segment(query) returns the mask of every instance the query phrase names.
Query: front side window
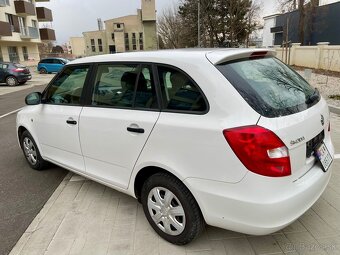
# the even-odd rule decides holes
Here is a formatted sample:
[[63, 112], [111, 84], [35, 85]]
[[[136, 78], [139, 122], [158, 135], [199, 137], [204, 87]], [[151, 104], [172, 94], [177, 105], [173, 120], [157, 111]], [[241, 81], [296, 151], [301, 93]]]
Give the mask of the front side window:
[[194, 83], [190, 77], [184, 73], [176, 69], [169, 67], [163, 66], [159, 66], [158, 69], [160, 83], [161, 87], [163, 102], [163, 108], [165, 109], [179, 111], [201, 112], [205, 112], [208, 108], [203, 95], [196, 85]]
[[158, 108], [156, 93], [151, 67], [132, 64], [103, 64], [98, 67], [95, 85], [92, 100], [92, 105], [122, 108], [130, 108], [153, 109]]
[[53, 82], [48, 88], [45, 92], [43, 98], [45, 103], [51, 104], [70, 105], [80, 105], [80, 101], [87, 74], [89, 70], [89, 66], [85, 65], [83, 66], [69, 66], [64, 69]]
[[270, 57], [271, 58], [249, 59], [245, 59], [216, 66], [254, 110], [266, 117], [276, 117], [293, 114], [304, 110], [318, 102], [320, 98], [318, 91], [312, 88], [301, 76], [277, 59]]

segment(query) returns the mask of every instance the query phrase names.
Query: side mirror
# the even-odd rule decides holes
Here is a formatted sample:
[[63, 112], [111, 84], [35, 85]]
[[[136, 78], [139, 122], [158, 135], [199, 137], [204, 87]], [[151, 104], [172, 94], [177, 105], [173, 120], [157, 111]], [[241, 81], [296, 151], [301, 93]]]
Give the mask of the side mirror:
[[33, 92], [26, 96], [25, 101], [26, 104], [29, 105], [37, 105], [41, 103], [42, 95], [40, 92]]

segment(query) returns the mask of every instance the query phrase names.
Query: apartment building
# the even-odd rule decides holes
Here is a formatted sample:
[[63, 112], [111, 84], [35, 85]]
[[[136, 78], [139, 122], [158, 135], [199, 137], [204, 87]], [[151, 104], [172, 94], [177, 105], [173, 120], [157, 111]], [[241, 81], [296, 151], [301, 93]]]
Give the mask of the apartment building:
[[[104, 21], [105, 25], [104, 29], [100, 24], [99, 28], [103, 28], [102, 30], [84, 32], [83, 35], [85, 47], [85, 52], [87, 56], [103, 54], [145, 50], [152, 50], [157, 49], [158, 45], [157, 41], [156, 20], [156, 15], [155, 0], [141, 0], [141, 9], [138, 9], [136, 15], [130, 15], [111, 19]], [[82, 46], [80, 43], [78, 47], [75, 43], [72, 47], [72, 52], [82, 52], [83, 49], [77, 49]]]
[[56, 40], [54, 30], [49, 28], [39, 28], [39, 22], [52, 22], [53, 20], [52, 11], [44, 7], [36, 7], [36, 2], [46, 2], [50, 0], [0, 0], [0, 61], [4, 61], [19, 62], [27, 65], [38, 62], [40, 58], [39, 56], [38, 45], [44, 41], [52, 41]]

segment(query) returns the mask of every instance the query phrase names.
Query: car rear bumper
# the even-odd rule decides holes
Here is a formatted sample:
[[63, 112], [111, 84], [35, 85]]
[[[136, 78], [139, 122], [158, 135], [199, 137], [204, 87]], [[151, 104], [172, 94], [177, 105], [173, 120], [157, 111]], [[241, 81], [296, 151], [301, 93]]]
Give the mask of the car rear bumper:
[[331, 176], [332, 168], [325, 174], [317, 163], [304, 176], [294, 182], [285, 178], [269, 178], [257, 175], [249, 172], [241, 182], [234, 184], [191, 178], [186, 179], [185, 183], [193, 193], [199, 204], [207, 224], [214, 226], [248, 234], [257, 235], [266, 235], [278, 231], [293, 222], [312, 206], [322, 194], [328, 183]]
[[17, 76], [18, 81], [21, 82], [27, 81], [32, 79], [32, 75], [30, 74], [24, 74], [26, 75], [21, 75]]

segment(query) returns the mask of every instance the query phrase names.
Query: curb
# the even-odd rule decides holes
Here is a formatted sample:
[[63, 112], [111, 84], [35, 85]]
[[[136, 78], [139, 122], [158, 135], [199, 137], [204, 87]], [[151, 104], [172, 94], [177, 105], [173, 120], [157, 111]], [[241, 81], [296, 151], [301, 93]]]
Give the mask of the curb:
[[336, 107], [336, 106], [329, 105], [329, 108], [330, 112], [340, 115], [340, 107]]
[[36, 231], [38, 226], [41, 221], [46, 215], [63, 190], [66, 186], [74, 174], [70, 171], [64, 178], [63, 180], [53, 193], [49, 199], [45, 204], [40, 211], [33, 220], [28, 227], [21, 237], [14, 246], [9, 254], [10, 255], [16, 255], [20, 254], [20, 253], [29, 240], [32, 234]]

